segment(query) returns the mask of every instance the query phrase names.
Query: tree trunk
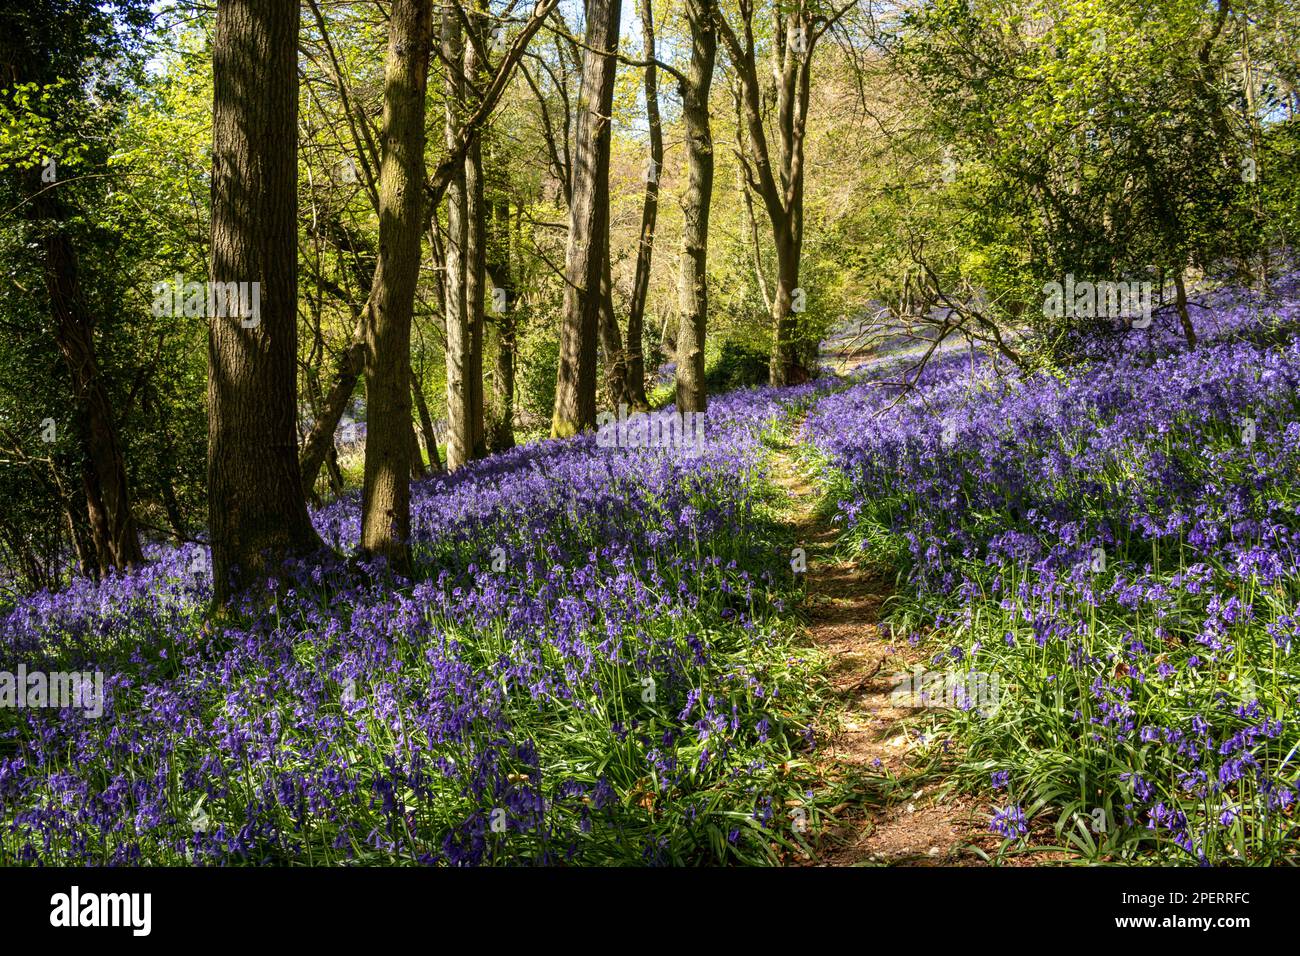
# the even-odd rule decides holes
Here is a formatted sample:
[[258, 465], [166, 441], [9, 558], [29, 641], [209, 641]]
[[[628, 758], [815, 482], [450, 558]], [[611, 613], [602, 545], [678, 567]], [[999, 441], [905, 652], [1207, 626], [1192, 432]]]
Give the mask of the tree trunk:
[[707, 0], [687, 0], [686, 9], [691, 28], [692, 52], [686, 82], [682, 87], [683, 115], [686, 128], [688, 159], [688, 186], [683, 202], [684, 219], [679, 294], [680, 321], [677, 339], [676, 404], [678, 412], [704, 412], [707, 404], [705, 381], [705, 343], [708, 309], [707, 278], [707, 253], [709, 218], [714, 172], [714, 159], [710, 125], [709, 100], [716, 50], [716, 33]]
[[[483, 370], [486, 263], [487, 210], [485, 201], [481, 138], [475, 138], [465, 156], [466, 238], [465, 263], [465, 297], [469, 330], [468, 380], [470, 417], [469, 435], [472, 458], [480, 458], [487, 454], [484, 415]], [[480, 88], [486, 78], [475, 44], [467, 41], [464, 45], [464, 91]], [[477, 5], [470, 19], [475, 36], [482, 42], [486, 42], [483, 13]]]
[[410, 487], [414, 433], [411, 412], [410, 338], [414, 299], [419, 275], [425, 172], [424, 166], [426, 94], [431, 38], [431, 0], [393, 0], [385, 72], [380, 193], [379, 257], [367, 323], [367, 430], [362, 508], [361, 550], [385, 558], [398, 574], [410, 574]]
[[[446, 346], [445, 350], [448, 427], [446, 462], [448, 470], [456, 470], [472, 458], [474, 447], [472, 371], [474, 366], [472, 355], [473, 339], [467, 298], [468, 260], [468, 210], [466, 164], [462, 161], [453, 173], [446, 193], [448, 235], [445, 247], [445, 306]], [[449, 150], [458, 141], [465, 85], [460, 71], [448, 68], [446, 83], [446, 140]], [[442, 49], [444, 64], [463, 63], [463, 34], [460, 19], [454, 7], [444, 8], [442, 23]]]
[[493, 229], [488, 247], [488, 272], [494, 284], [492, 299], [494, 304], [496, 335], [496, 348], [494, 358], [492, 426], [488, 438], [489, 450], [499, 452], [516, 446], [513, 428], [515, 380], [515, 328], [516, 292], [510, 253], [511, 232], [508, 201], [502, 200], [491, 204]]
[[[68, 236], [52, 215], [44, 224], [45, 282], [53, 314], [56, 343], [70, 372], [75, 398], [81, 414], [81, 439], [89, 466], [85, 476], [91, 523], [97, 529], [96, 540], [100, 570], [123, 569], [144, 564], [133, 513], [126, 469], [108, 392], [98, 365], [92, 330], [93, 320], [82, 301], [75, 254]], [[58, 209], [53, 202], [41, 204], [41, 215]]]
[[642, 342], [645, 303], [647, 299], [658, 207], [659, 183], [663, 162], [663, 143], [657, 91], [656, 47], [651, 0], [640, 0], [640, 15], [643, 31], [643, 57], [646, 62], [644, 84], [647, 117], [649, 128], [650, 151], [645, 176], [645, 189], [636, 263], [628, 316], [626, 351], [626, 389], [630, 405], [636, 411], [648, 411], [649, 404], [645, 389], [645, 372]]
[[344, 481], [339, 461], [338, 452], [336, 447], [332, 442], [327, 450], [325, 464], [327, 479], [331, 493], [335, 499], [339, 498], [344, 490]]
[[619, 327], [613, 311], [611, 270], [608, 253], [602, 265], [600, 313], [598, 319], [601, 348], [604, 354], [606, 370], [606, 391], [611, 407], [629, 403], [626, 391], [626, 362]]
[[436, 475], [444, 470], [439, 455], [436, 434], [421, 383], [412, 369], [412, 391], [418, 414], [430, 471]]
[[604, 265], [608, 254], [610, 126], [621, 0], [587, 0], [585, 49], [579, 98], [581, 105], [577, 119], [573, 178], [565, 268], [564, 315], [562, 324], [552, 436], [566, 437], [596, 426], [597, 339]]
[[[70, 374], [84, 460], [82, 478], [91, 533], [89, 543], [74, 535], [74, 544], [93, 546], [96, 572], [132, 567], [143, 563], [122, 445], [114, 416], [108, 383], [98, 363], [94, 337], [95, 317], [83, 296], [76, 251], [64, 224], [70, 217], [62, 198], [68, 187], [55, 188], [42, 181], [42, 169], [14, 173], [30, 195], [30, 201], [6, 212], [8, 216], [21, 208], [32, 227], [43, 256], [43, 279], [51, 313], [55, 342]], [[56, 80], [57, 69], [43, 53], [46, 43], [38, 34], [7, 26], [0, 36], [0, 87], [15, 88], [24, 83], [44, 84]]]
[[1189, 310], [1183, 271], [1180, 267], [1175, 273], [1174, 280], [1176, 296], [1175, 303], [1182, 330], [1189, 349], [1195, 349], [1197, 345], [1197, 337], [1192, 319]]
[[298, 32], [298, 0], [218, 0], [213, 49], [213, 160], [211, 194], [211, 282], [257, 282], [257, 318], [209, 316], [208, 357], [209, 446], [208, 451], [209, 526], [212, 545], [214, 600], [222, 606], [250, 585], [278, 573], [284, 558], [322, 547], [308, 516], [296, 451]]
[[[485, 242], [486, 222], [481, 155], [477, 140], [467, 155], [465, 171], [466, 225], [465, 273], [465, 299], [469, 336], [468, 372], [470, 445], [472, 458], [482, 458], [486, 453], [483, 382], [483, 347], [486, 283], [485, 262]], [[471, 48], [467, 43], [467, 59]]]
[[410, 463], [411, 467], [410, 476], [412, 480], [419, 480], [427, 477], [429, 473], [425, 465], [415, 424], [412, 422], [409, 432], [410, 456]]
[[815, 43], [833, 21], [814, 17], [810, 7], [801, 4], [789, 11], [779, 7], [775, 17], [773, 75], [777, 117], [774, 125], [778, 151], [775, 163], [769, 144], [764, 102], [770, 88], [759, 81], [752, 6], [741, 4], [742, 29], [737, 33], [717, 6], [713, 14], [737, 76], [741, 118], [747, 134], [748, 155], [743, 157], [744, 172], [750, 187], [761, 197], [770, 222], [777, 256], [777, 282], [773, 292], [771, 317], [773, 333], [769, 372], [774, 385], [798, 384], [809, 376], [802, 359], [796, 307], [802, 310], [802, 302], [796, 302], [803, 227], [804, 142], [810, 95], [811, 60]]
[[303, 444], [299, 457], [299, 465], [303, 487], [310, 494], [314, 487], [321, 468], [334, 446], [334, 437], [339, 423], [354, 393], [365, 363], [364, 325], [359, 325], [353, 339], [343, 354], [335, 371], [333, 383]]
[[776, 245], [777, 275], [772, 304], [773, 341], [769, 368], [771, 384], [781, 386], [795, 385], [807, 380], [807, 371], [799, 357], [798, 321], [794, 306], [798, 288], [799, 254], [788, 234], [778, 232]]

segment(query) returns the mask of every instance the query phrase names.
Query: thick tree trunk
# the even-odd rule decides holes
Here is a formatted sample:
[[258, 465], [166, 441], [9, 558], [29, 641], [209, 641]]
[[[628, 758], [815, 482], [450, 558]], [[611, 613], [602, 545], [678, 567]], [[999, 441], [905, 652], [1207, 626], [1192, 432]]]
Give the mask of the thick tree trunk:
[[[473, 340], [467, 295], [468, 263], [468, 210], [466, 164], [462, 161], [457, 165], [446, 192], [448, 234], [445, 249], [445, 306], [446, 346], [445, 350], [448, 427], [446, 462], [448, 470], [458, 469], [473, 457], [474, 446], [472, 373], [474, 366], [472, 354]], [[459, 140], [464, 96], [463, 76], [455, 69], [449, 69], [446, 84], [446, 140], [449, 150]], [[442, 49], [444, 64], [460, 64], [463, 60], [464, 42], [461, 22], [455, 7], [444, 8], [442, 23]]]
[[579, 98], [582, 106], [577, 119], [572, 191], [565, 268], [564, 316], [562, 324], [552, 436], [564, 437], [596, 426], [597, 340], [604, 266], [608, 254], [610, 126], [621, 0], [588, 0], [584, 58]]
[[658, 206], [659, 184], [663, 162], [663, 142], [657, 90], [656, 47], [651, 0], [640, 0], [640, 15], [643, 31], [643, 57], [647, 64], [644, 75], [644, 89], [649, 130], [649, 154], [645, 177], [645, 189], [635, 271], [628, 313], [626, 350], [626, 387], [629, 403], [634, 410], [645, 411], [650, 408], [645, 389], [645, 374], [643, 348], [644, 311], [648, 293]]
[[704, 412], [707, 404], [705, 381], [705, 345], [708, 309], [707, 278], [707, 251], [710, 208], [714, 174], [714, 159], [710, 125], [709, 101], [716, 51], [716, 33], [707, 0], [687, 0], [686, 9], [692, 36], [692, 54], [682, 94], [688, 157], [688, 186], [683, 202], [684, 219], [679, 294], [680, 319], [677, 339], [676, 404], [678, 411]]
[[209, 448], [208, 453], [209, 524], [213, 557], [214, 597], [219, 606], [258, 580], [277, 574], [285, 557], [318, 549], [322, 545], [308, 517], [296, 449], [298, 33], [298, 0], [218, 0], [213, 49], [213, 161], [211, 195], [211, 282], [259, 282], [258, 318], [209, 316], [208, 359]]
[[411, 412], [410, 334], [414, 300], [419, 273], [425, 174], [425, 138], [426, 91], [431, 39], [431, 0], [393, 0], [385, 72], [380, 199], [379, 258], [367, 324], [367, 430], [363, 494], [361, 547], [365, 552], [384, 557], [398, 573], [409, 574], [410, 488], [414, 434]]

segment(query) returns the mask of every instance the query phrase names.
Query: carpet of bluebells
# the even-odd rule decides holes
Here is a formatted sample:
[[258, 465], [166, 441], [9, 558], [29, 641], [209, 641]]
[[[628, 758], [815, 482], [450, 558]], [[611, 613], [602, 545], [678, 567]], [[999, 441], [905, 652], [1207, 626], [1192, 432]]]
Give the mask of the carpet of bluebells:
[[1194, 314], [1203, 339], [1194, 351], [1182, 345], [1173, 316], [1160, 313], [1151, 328], [1085, 340], [1086, 360], [1062, 372], [1013, 373], [1004, 362], [953, 354], [932, 363], [907, 395], [889, 384], [899, 370], [875, 369], [847, 390], [821, 399], [805, 422], [805, 435], [825, 467], [850, 545], [899, 567], [901, 587], [889, 613], [894, 632], [933, 652], [929, 667], [997, 684], [995, 707], [957, 698], [953, 707], [917, 715], [952, 752], [957, 785], [992, 794], [991, 826], [1014, 852], [1032, 828], [1034, 842], [1090, 859], [1186, 863], [1271, 862], [1300, 859], [1297, 813], [1300, 751], [1300, 286], [1293, 277], [1267, 296], [1226, 289], [1206, 296]]
[[99, 719], [73, 709], [0, 710], [0, 862], [54, 864], [474, 864], [772, 862], [803, 844], [790, 809], [810, 801], [804, 756], [811, 746], [816, 664], [796, 649], [782, 612], [796, 591], [787, 548], [777, 548], [770, 487], [761, 480], [764, 435], [794, 394], [755, 390], [720, 398], [708, 412], [705, 450], [598, 448], [592, 436], [533, 444], [417, 485], [413, 493], [415, 580], [401, 581], [346, 557], [359, 535], [359, 502], [350, 496], [313, 514], [322, 536], [341, 557], [307, 564], [218, 625], [205, 615], [211, 583], [203, 548], [157, 549], [138, 573], [28, 597], [0, 610], [0, 670], [103, 671], [106, 701]]

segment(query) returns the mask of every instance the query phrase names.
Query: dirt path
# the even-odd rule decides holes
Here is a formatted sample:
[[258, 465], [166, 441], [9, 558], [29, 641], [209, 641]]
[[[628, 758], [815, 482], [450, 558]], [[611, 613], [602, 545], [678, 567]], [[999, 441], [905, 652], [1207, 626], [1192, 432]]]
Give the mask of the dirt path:
[[892, 591], [892, 580], [884, 573], [870, 573], [837, 554], [837, 531], [819, 510], [823, 491], [798, 459], [798, 447], [790, 443], [772, 451], [772, 482], [789, 496], [788, 520], [797, 544], [806, 551], [807, 583], [805, 607], [809, 640], [831, 660], [829, 679], [841, 714], [829, 717], [819, 737], [819, 770], [828, 787], [842, 795], [831, 820], [819, 835], [812, 865], [896, 864], [901, 865], [968, 865], [981, 861], [973, 846], [992, 851], [998, 840], [987, 831], [987, 819], [971, 799], [940, 796], [940, 779], [918, 733], [901, 722], [913, 712], [893, 704], [894, 675], [910, 669], [922, 656], [906, 645], [896, 646], [879, 624], [882, 604]]

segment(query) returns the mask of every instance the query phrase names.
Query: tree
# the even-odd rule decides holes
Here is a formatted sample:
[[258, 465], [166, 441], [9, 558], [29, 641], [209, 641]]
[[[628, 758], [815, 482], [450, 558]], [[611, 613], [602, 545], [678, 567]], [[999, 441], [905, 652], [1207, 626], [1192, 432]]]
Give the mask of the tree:
[[645, 309], [650, 279], [658, 206], [660, 176], [663, 164], [663, 138], [657, 87], [656, 44], [651, 0], [641, 0], [639, 9], [643, 35], [644, 75], [644, 91], [649, 143], [642, 214], [632, 289], [628, 307], [626, 387], [630, 405], [637, 410], [649, 410], [649, 404], [645, 390], [645, 374], [642, 342]]
[[261, 578], [277, 574], [285, 557], [317, 550], [321, 544], [307, 514], [296, 450], [297, 254], [297, 152], [299, 3], [295, 0], [219, 0], [213, 44], [213, 148], [211, 198], [211, 283], [257, 283], [257, 321], [239, 315], [209, 316], [208, 357], [209, 450], [208, 461], [209, 520], [215, 599], [221, 605]]
[[424, 162], [426, 94], [431, 39], [431, 0], [395, 0], [392, 9], [385, 69], [383, 126], [381, 135], [379, 256], [366, 324], [367, 423], [361, 545], [365, 552], [384, 557], [398, 573], [409, 574], [410, 490], [413, 456], [419, 461], [412, 424], [410, 351], [412, 312], [419, 273], [425, 172]]
[[705, 384], [705, 340], [708, 315], [707, 264], [709, 217], [713, 189], [714, 161], [709, 109], [709, 99], [716, 53], [715, 10], [714, 0], [686, 0], [686, 13], [690, 26], [692, 49], [688, 72], [681, 85], [689, 167], [687, 191], [682, 202], [685, 221], [683, 229], [680, 286], [680, 316], [677, 339], [676, 404], [679, 411], [704, 411], [707, 403]]
[[[22, 209], [31, 233], [30, 243], [39, 250], [42, 287], [53, 327], [53, 337], [69, 374], [78, 415], [78, 435], [84, 456], [81, 483], [95, 555], [94, 568], [99, 573], [143, 564], [126, 464], [109, 385], [101, 366], [94, 336], [98, 320], [84, 289], [81, 264], [68, 221], [81, 218], [59, 173], [57, 161], [51, 158], [41, 165], [16, 171], [13, 180], [24, 201], [4, 205]], [[0, 81], [12, 96], [24, 86], [45, 92], [34, 100], [24, 96], [38, 125], [63, 133], [73, 142], [82, 138], [80, 130], [68, 128], [70, 117], [85, 117], [77, 81], [89, 82], [90, 63], [109, 58], [119, 45], [117, 16], [138, 28], [140, 13], [132, 2], [99, 6], [79, 1], [8, 15], [0, 42]], [[54, 87], [68, 80], [74, 81], [62, 105], [50, 94]]]
[[770, 220], [776, 255], [776, 279], [772, 291], [772, 345], [769, 374], [773, 385], [795, 384], [809, 375], [802, 352], [798, 315], [803, 309], [803, 293], [798, 285], [804, 234], [804, 147], [808, 116], [812, 59], [817, 41], [857, 2], [853, 0], [823, 15], [814, 8], [815, 0], [797, 0], [792, 4], [776, 3], [772, 5], [777, 154], [775, 160], [769, 142], [764, 105], [767, 94], [759, 76], [759, 48], [756, 40], [754, 0], [738, 0], [739, 26], [734, 29], [724, 12], [715, 17], [739, 84], [748, 151], [742, 156], [747, 186], [759, 196]]
[[564, 308], [551, 435], [562, 438], [596, 426], [597, 334], [603, 295], [608, 295], [609, 215], [609, 187], [610, 129], [621, 0], [588, 0], [585, 45], [576, 130], [568, 237], [566, 246]]
[[[446, 398], [448, 421], [447, 468], [454, 470], [472, 459], [474, 451], [474, 393], [472, 378], [475, 362], [472, 354], [473, 342], [467, 281], [471, 271], [469, 261], [469, 206], [466, 157], [462, 156], [450, 177], [446, 194], [447, 224], [444, 265], [445, 281], [444, 309], [446, 340]], [[466, 53], [462, 21], [453, 4], [443, 10], [441, 30], [442, 59], [446, 65], [445, 94], [445, 136], [448, 149], [453, 149], [462, 131], [462, 112], [466, 98], [465, 79], [461, 66]]]

